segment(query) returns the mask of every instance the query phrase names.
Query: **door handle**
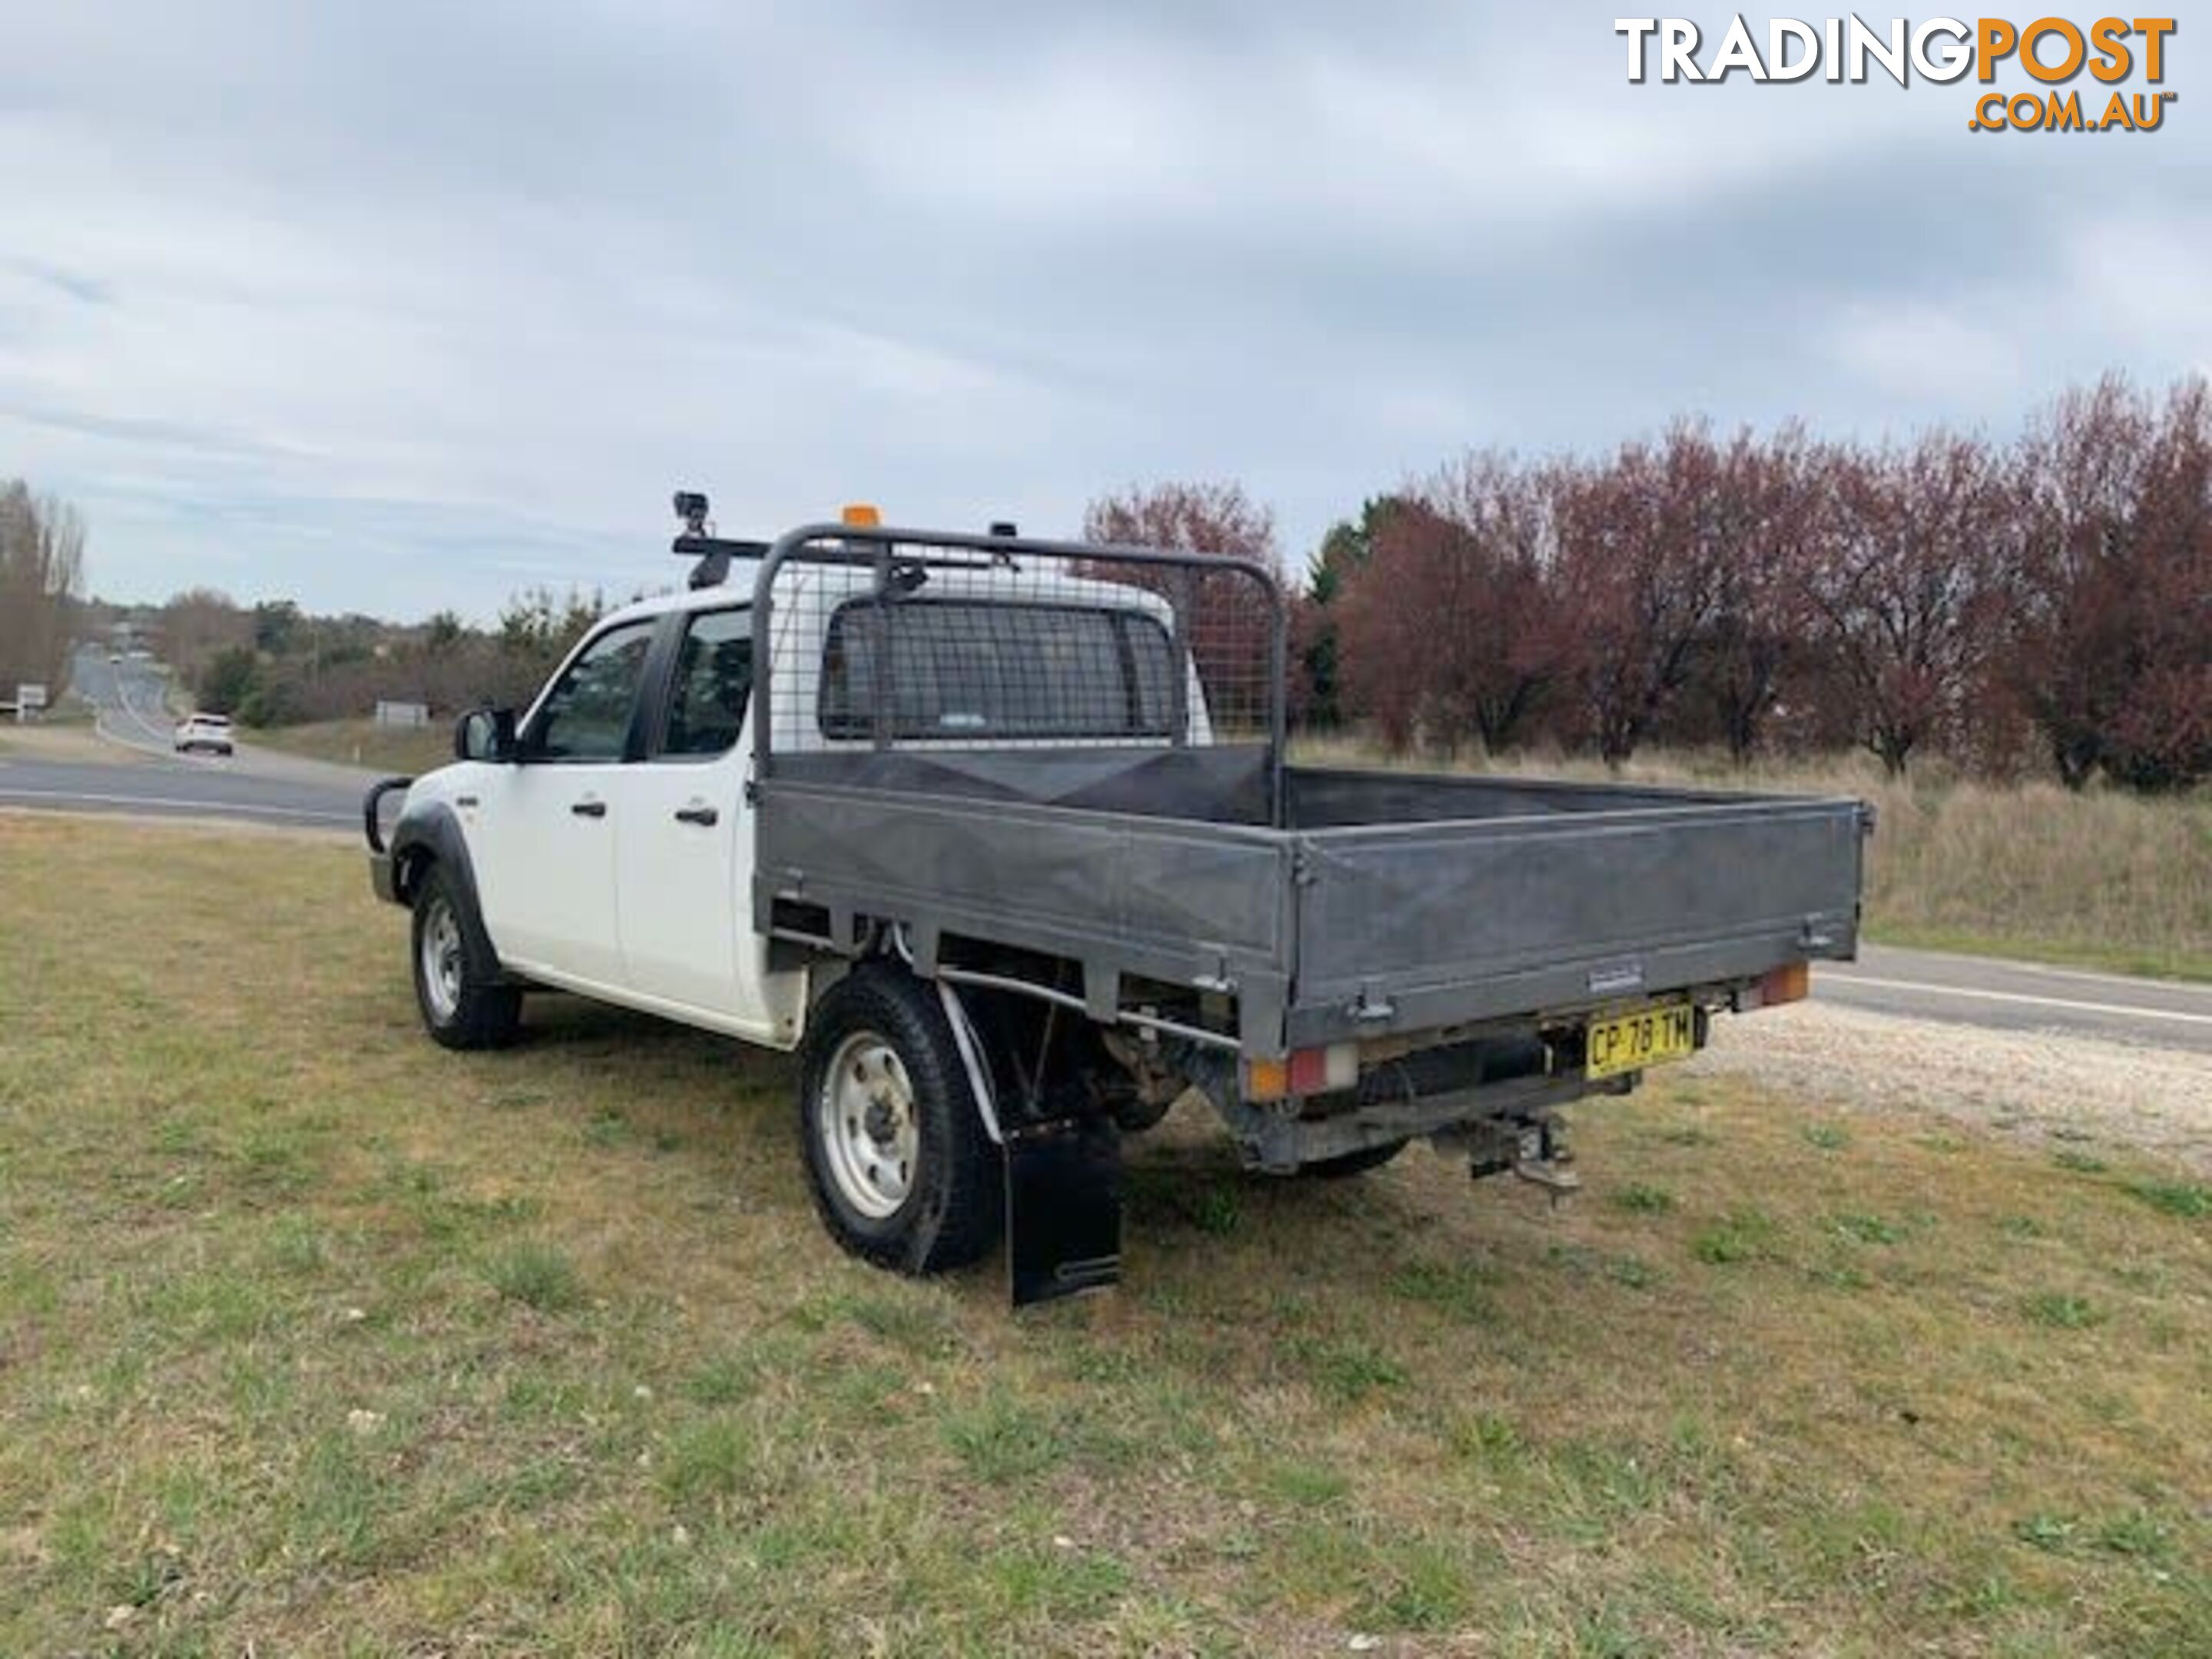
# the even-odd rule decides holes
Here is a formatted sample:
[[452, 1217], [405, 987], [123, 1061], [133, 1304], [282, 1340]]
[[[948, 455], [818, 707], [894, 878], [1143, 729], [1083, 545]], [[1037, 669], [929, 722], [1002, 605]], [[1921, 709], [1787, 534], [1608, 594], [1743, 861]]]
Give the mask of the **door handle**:
[[604, 801], [597, 799], [585, 799], [573, 802], [569, 809], [573, 815], [593, 818], [602, 818], [606, 815], [607, 806]]
[[719, 811], [711, 805], [698, 805], [677, 809], [673, 815], [677, 822], [709, 827], [718, 823]]

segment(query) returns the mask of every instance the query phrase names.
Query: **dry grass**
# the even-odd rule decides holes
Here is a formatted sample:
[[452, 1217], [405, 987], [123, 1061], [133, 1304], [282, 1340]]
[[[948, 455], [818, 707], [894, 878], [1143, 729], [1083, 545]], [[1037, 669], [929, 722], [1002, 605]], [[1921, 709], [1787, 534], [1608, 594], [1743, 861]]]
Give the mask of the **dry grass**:
[[137, 764], [156, 757], [151, 752], [112, 742], [100, 736], [89, 719], [79, 720], [58, 720], [25, 726], [0, 723], [0, 757], [85, 763]]
[[453, 727], [451, 721], [434, 721], [425, 728], [382, 726], [367, 718], [253, 729], [240, 733], [246, 742], [265, 748], [375, 771], [416, 775], [452, 762]]
[[2051, 784], [2027, 784], [2004, 788], [1963, 782], [1923, 790], [1888, 787], [1877, 795], [1883, 814], [1871, 860], [1869, 903], [1877, 937], [1950, 950], [1998, 948], [2009, 954], [2156, 975], [2212, 979], [2212, 796], [2159, 802], [2105, 790], [2076, 795]]
[[[1595, 762], [1533, 757], [1487, 764], [1468, 763], [1460, 769], [1856, 795], [1877, 805], [1880, 827], [1869, 852], [1868, 935], [1883, 942], [1997, 954], [2167, 976], [2212, 980], [2212, 793], [2158, 800], [2100, 788], [2077, 794], [2041, 781], [1997, 786], [1960, 778], [1932, 762], [1903, 782], [1887, 780], [1872, 757], [1840, 757], [1814, 764], [1766, 763], [1740, 771], [1718, 756], [1659, 754], [1640, 758], [1615, 775]], [[1314, 741], [1300, 745], [1301, 758], [1320, 765], [1462, 766], [1450, 759], [1388, 761], [1364, 744]]]
[[0, 714], [0, 745], [21, 739], [34, 739], [46, 732], [88, 732], [94, 723], [93, 713], [86, 705], [66, 695], [62, 702], [41, 712], [30, 722], [19, 722], [12, 714]]
[[217, 833], [0, 820], [0, 906], [9, 983], [38, 988], [0, 1024], [0, 1653], [1341, 1652], [1358, 1632], [1401, 1653], [2175, 1653], [2212, 1650], [2212, 1249], [2203, 1187], [2160, 1167], [2081, 1169], [1912, 1118], [1816, 1115], [1744, 1086], [1690, 1078], [1581, 1115], [1586, 1196], [1556, 1212], [1528, 1188], [1475, 1187], [1424, 1152], [1370, 1180], [1325, 1190], [1259, 1182], [1188, 1125], [1134, 1149], [1130, 1285], [1114, 1299], [1010, 1318], [989, 1273], [919, 1285], [853, 1266], [813, 1223], [795, 1166], [787, 1063], [698, 1035], [554, 999], [532, 1006], [527, 1044], [501, 1056], [448, 1056], [418, 1036], [402, 968], [402, 917], [374, 907], [353, 853], [306, 842], [240, 842]]

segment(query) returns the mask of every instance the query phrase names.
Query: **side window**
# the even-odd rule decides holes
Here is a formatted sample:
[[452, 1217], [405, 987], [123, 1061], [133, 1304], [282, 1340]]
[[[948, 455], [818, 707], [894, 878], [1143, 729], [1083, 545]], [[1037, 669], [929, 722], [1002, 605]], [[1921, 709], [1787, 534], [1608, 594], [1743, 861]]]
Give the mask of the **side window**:
[[668, 716], [660, 752], [663, 757], [711, 757], [725, 754], [738, 742], [745, 716], [752, 676], [751, 613], [741, 609], [700, 612], [690, 619], [674, 667]]
[[623, 757], [654, 626], [651, 619], [614, 627], [592, 642], [566, 670], [542, 706], [526, 738], [525, 751], [532, 758], [550, 761], [618, 761]]

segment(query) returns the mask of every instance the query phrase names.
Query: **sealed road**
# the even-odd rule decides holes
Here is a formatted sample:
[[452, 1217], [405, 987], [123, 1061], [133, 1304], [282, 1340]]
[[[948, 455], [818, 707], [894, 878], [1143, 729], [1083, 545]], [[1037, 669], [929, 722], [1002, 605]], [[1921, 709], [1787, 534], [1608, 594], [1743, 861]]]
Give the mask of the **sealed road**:
[[362, 797], [375, 774], [242, 745], [234, 757], [178, 756], [173, 748], [173, 716], [166, 701], [167, 681], [161, 671], [142, 661], [109, 662], [101, 652], [80, 651], [72, 666], [71, 694], [92, 705], [100, 750], [118, 763], [101, 764], [86, 742], [54, 754], [27, 747], [0, 755], [0, 805], [165, 816], [225, 817], [255, 823], [331, 829], [358, 827]]
[[[1814, 969], [1814, 999], [1850, 1008], [1987, 1030], [2091, 1036], [2143, 1046], [2212, 1053], [2212, 986], [2106, 975], [1986, 958], [1868, 945], [1856, 963], [1819, 963]], [[2212, 1097], [2212, 1068], [2207, 1069], [2206, 1091]]]
[[331, 829], [359, 826], [362, 787], [274, 777], [234, 769], [218, 760], [106, 765], [0, 756], [0, 805], [173, 817], [226, 817], [260, 823]]

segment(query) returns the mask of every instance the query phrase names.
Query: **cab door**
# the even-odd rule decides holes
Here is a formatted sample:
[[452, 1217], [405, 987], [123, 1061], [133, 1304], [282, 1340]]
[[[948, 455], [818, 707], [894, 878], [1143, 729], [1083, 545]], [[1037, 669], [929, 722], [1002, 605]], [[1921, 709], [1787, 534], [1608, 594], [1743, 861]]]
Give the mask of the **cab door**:
[[615, 624], [592, 639], [572, 658], [520, 731], [514, 763], [487, 768], [473, 807], [465, 809], [483, 915], [495, 949], [507, 965], [577, 988], [618, 988], [623, 975], [614, 839], [625, 808], [621, 786], [632, 764], [642, 692], [657, 618]]
[[750, 754], [745, 738], [752, 678], [750, 613], [744, 606], [695, 612], [684, 617], [667, 677], [665, 703], [647, 737], [645, 758], [623, 779], [624, 813], [615, 839], [625, 981], [634, 1001], [765, 1043], [786, 1047], [796, 1040], [802, 983], [798, 974], [769, 975], [767, 942], [753, 931], [750, 915], [754, 818], [744, 793]]

